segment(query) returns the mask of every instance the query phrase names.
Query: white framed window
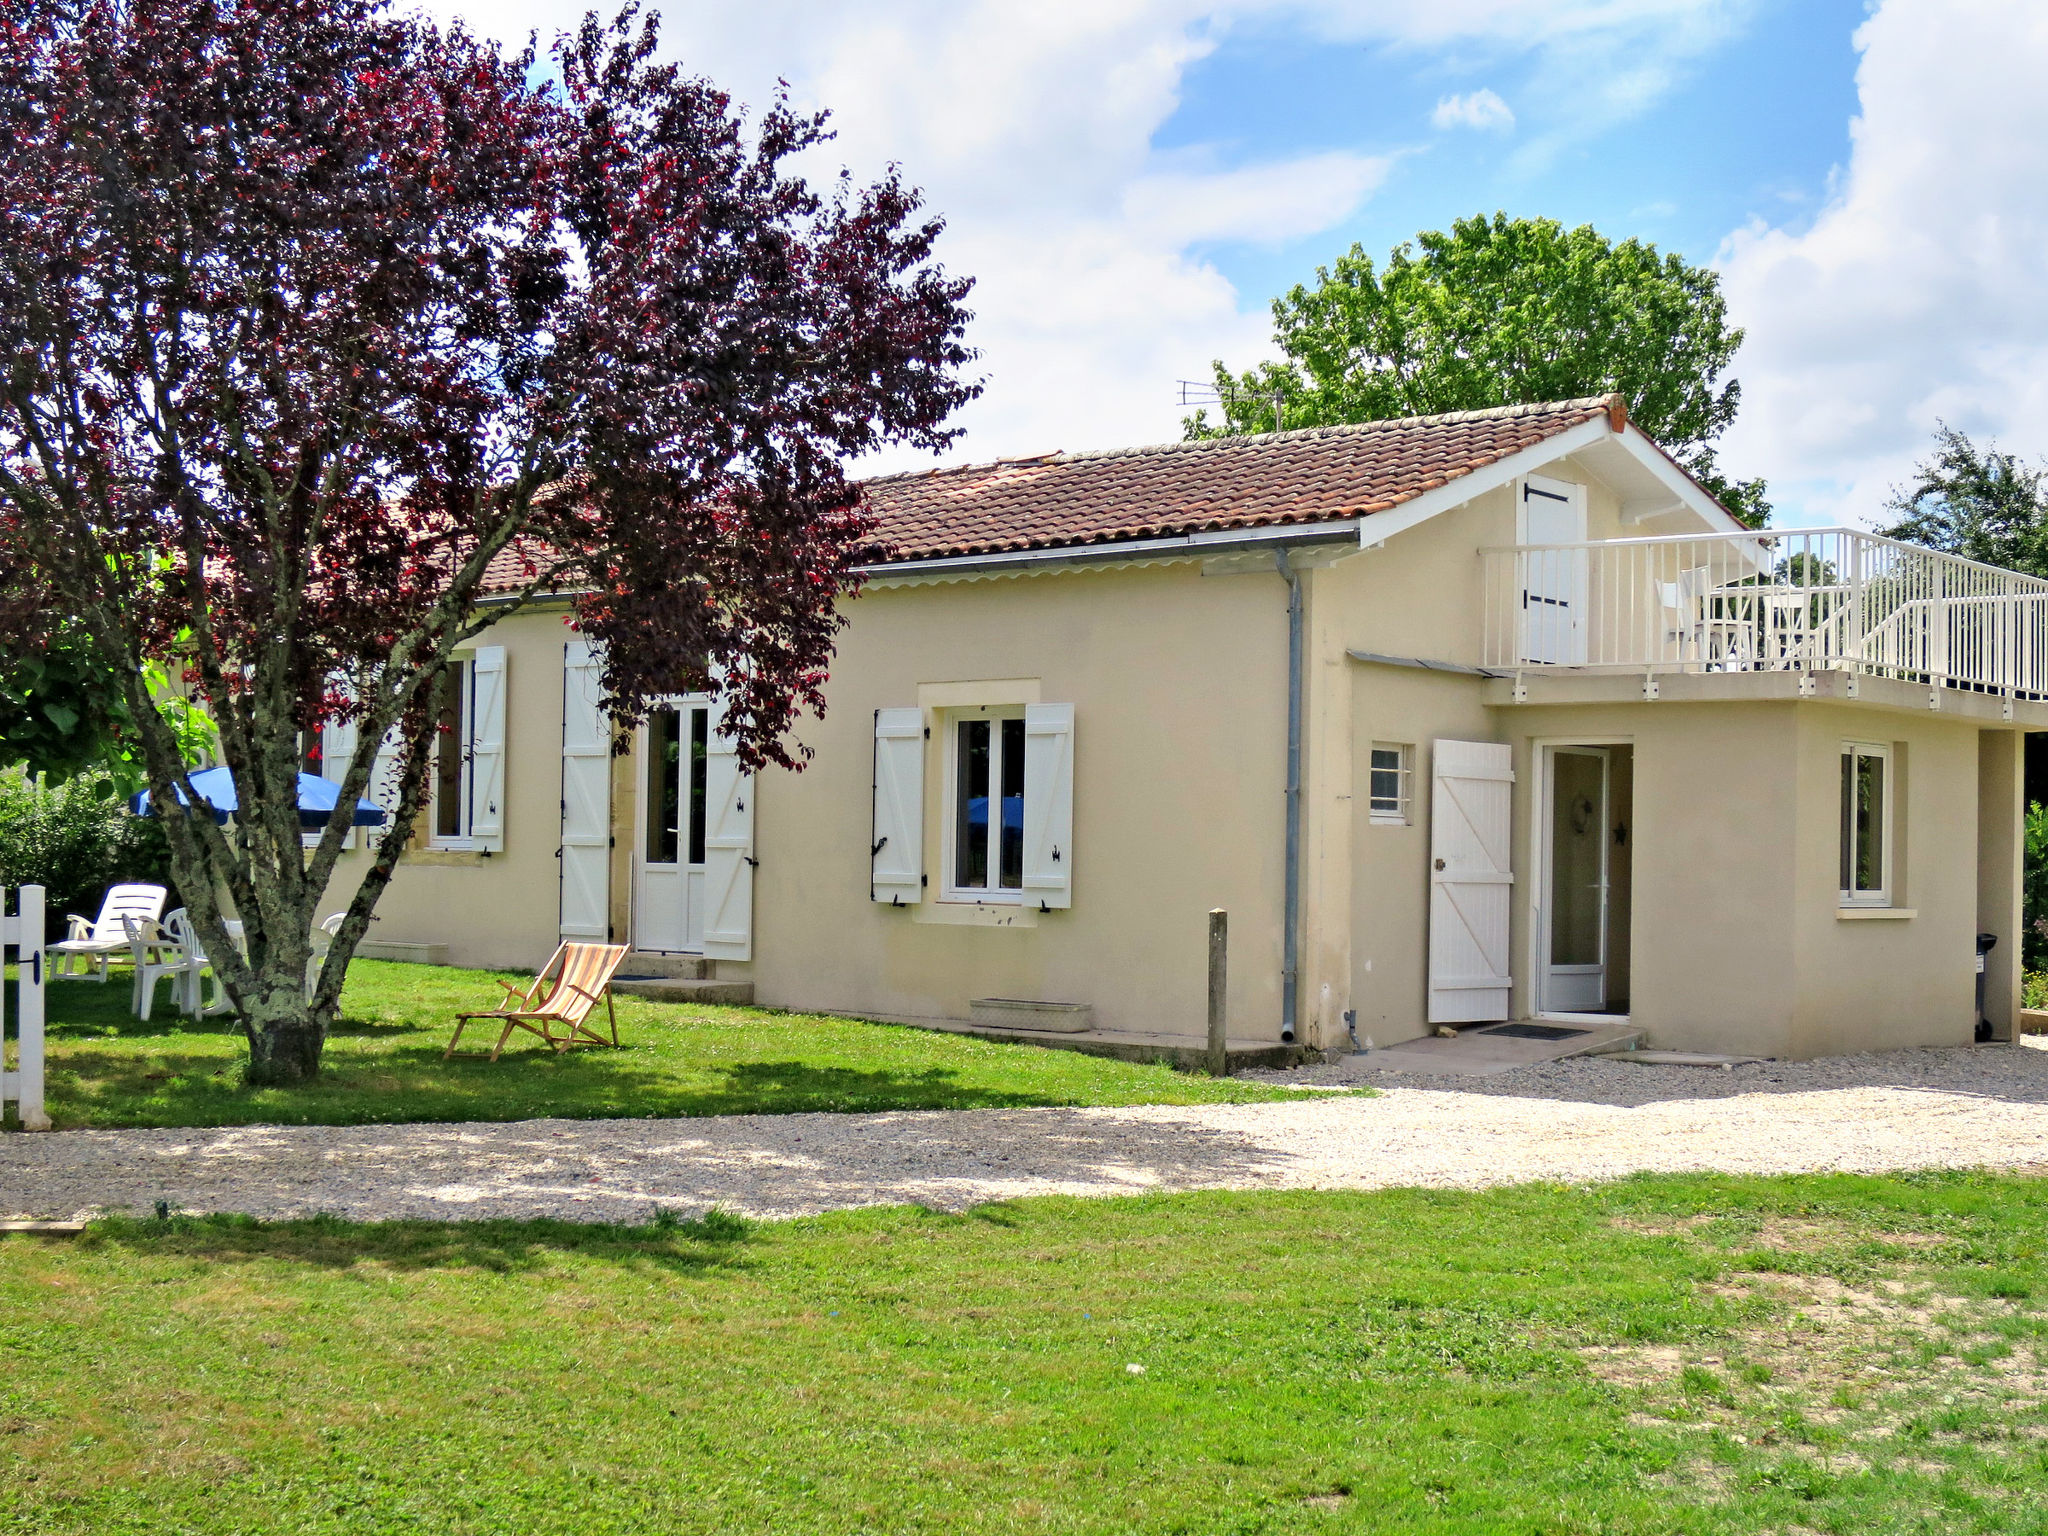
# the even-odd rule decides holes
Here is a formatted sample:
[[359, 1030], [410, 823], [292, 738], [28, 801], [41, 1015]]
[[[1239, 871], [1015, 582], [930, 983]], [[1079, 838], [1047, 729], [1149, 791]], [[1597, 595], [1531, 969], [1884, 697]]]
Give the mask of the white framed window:
[[1025, 870], [1026, 724], [1023, 707], [989, 708], [956, 713], [946, 718], [946, 895], [949, 900], [1022, 903]]
[[451, 662], [437, 689], [434, 703], [435, 721], [434, 758], [430, 782], [430, 846], [454, 848], [470, 847], [474, 782], [473, 761], [474, 682], [472, 658], [462, 657]]
[[1371, 746], [1368, 789], [1369, 823], [1379, 825], [1408, 825], [1412, 818], [1413, 745], [1374, 741]]
[[1843, 907], [1883, 907], [1892, 905], [1892, 870], [1897, 818], [1893, 752], [1887, 745], [1844, 742], [1840, 758], [1840, 902]]

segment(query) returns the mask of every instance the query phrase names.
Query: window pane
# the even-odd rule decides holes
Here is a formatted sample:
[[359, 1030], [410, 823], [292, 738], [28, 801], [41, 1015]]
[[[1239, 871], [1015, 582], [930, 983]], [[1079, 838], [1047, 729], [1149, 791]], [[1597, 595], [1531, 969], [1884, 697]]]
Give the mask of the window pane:
[[464, 710], [468, 663], [453, 663], [442, 676], [438, 703], [434, 792], [435, 834], [442, 837], [459, 837], [465, 834], [462, 817], [462, 778], [465, 747]]
[[1000, 777], [1001, 781], [1001, 803], [999, 879], [1002, 889], [1022, 889], [1025, 746], [1024, 722], [1021, 718], [1001, 721]]
[[1859, 756], [1857, 762], [1856, 845], [1857, 849], [1856, 890], [1875, 893], [1884, 889], [1885, 788], [1883, 759], [1873, 756]]
[[705, 863], [706, 798], [708, 763], [708, 707], [698, 707], [691, 710], [689, 845], [689, 861], [693, 866]]
[[1551, 962], [1556, 965], [1599, 965], [1603, 956], [1605, 805], [1605, 762], [1598, 756], [1560, 751], [1554, 755], [1551, 843]]
[[1376, 748], [1372, 748], [1369, 781], [1370, 812], [1378, 814], [1399, 814], [1403, 811], [1401, 781], [1402, 753], [1399, 748]]
[[679, 846], [678, 819], [680, 804], [680, 769], [679, 712], [673, 708], [657, 708], [649, 714], [647, 728], [647, 814], [645, 859], [652, 864], [676, 864]]
[[1844, 751], [1841, 755], [1841, 890], [1848, 891], [1855, 889], [1855, 753]]
[[990, 727], [986, 720], [960, 721], [957, 730], [956, 769], [955, 886], [961, 889], [984, 889], [988, 887], [990, 760]]

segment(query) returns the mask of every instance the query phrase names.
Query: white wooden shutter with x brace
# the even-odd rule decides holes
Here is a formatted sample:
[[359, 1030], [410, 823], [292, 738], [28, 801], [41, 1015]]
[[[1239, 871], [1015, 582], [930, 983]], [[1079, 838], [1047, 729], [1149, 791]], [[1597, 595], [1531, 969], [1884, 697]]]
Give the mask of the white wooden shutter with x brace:
[[1431, 1024], [1506, 1020], [1510, 1015], [1510, 961], [1512, 748], [1505, 744], [1440, 740], [1433, 743], [1428, 1019]]

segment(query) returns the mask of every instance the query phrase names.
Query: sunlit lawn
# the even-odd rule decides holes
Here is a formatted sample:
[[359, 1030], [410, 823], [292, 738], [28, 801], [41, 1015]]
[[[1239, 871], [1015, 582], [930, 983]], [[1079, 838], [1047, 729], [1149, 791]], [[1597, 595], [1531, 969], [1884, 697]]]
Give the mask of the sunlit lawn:
[[[314, 1084], [300, 1089], [251, 1089], [240, 1081], [245, 1047], [231, 1019], [184, 1020], [160, 997], [155, 1020], [133, 1019], [125, 976], [106, 984], [55, 980], [50, 986], [48, 1099], [58, 1128], [490, 1120], [1062, 1105], [1174, 1104], [1270, 1099], [1274, 1089], [1034, 1047], [998, 1044], [911, 1028], [746, 1008], [617, 1001], [622, 1050], [586, 1049], [556, 1055], [522, 1032], [496, 1064], [478, 1056], [441, 1060], [458, 1009], [493, 1007], [502, 996], [490, 973], [362, 960], [351, 966], [342, 1019], [326, 1048], [324, 1071]], [[497, 1033], [474, 1024], [463, 1042], [489, 1048]]]
[[1590, 1189], [1252, 1194], [1016, 1202], [955, 1217], [901, 1208], [758, 1226], [727, 1218], [630, 1230], [545, 1224], [260, 1225], [230, 1220], [108, 1223], [77, 1239], [0, 1239], [0, 1532], [69, 1533], [805, 1533], [1398, 1533], [1402, 1536], [1788, 1536], [2048, 1532], [2048, 1184], [2029, 1178], [1929, 1174], [1906, 1178], [1640, 1179]]

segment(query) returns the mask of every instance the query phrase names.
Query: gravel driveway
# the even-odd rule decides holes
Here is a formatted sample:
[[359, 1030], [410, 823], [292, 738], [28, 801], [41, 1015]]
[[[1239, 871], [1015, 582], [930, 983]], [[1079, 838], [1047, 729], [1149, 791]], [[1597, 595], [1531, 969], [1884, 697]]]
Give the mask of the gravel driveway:
[[[104, 1209], [147, 1212], [159, 1198], [180, 1209], [281, 1217], [326, 1212], [357, 1219], [557, 1216], [580, 1220], [644, 1220], [657, 1208], [693, 1213], [714, 1205], [765, 1218], [876, 1204], [919, 1203], [948, 1210], [1015, 1196], [1228, 1188], [1475, 1187], [1534, 1179], [1576, 1182], [1642, 1171], [1881, 1171], [1935, 1166], [2048, 1167], [2048, 1051], [1963, 1048], [1718, 1071], [1578, 1060], [1430, 1086], [1383, 1086], [1377, 1095], [1323, 1091], [1279, 1104], [459, 1124], [68, 1132], [0, 1137], [0, 1215], [64, 1219]], [[1295, 1080], [1369, 1076], [1355, 1061], [1272, 1077]]]

